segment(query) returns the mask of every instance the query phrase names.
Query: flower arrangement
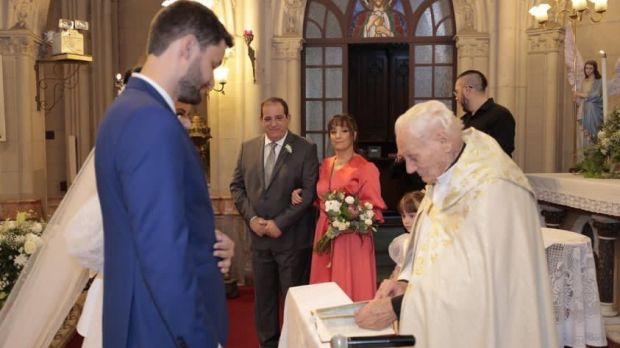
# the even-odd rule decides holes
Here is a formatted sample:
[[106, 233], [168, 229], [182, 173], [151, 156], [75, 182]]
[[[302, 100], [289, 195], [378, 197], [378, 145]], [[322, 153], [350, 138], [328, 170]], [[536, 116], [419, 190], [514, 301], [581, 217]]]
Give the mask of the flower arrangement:
[[620, 107], [612, 111], [600, 130], [597, 135], [597, 142], [594, 144], [584, 149], [584, 160], [578, 165], [578, 169], [587, 177], [604, 178], [619, 178], [620, 174], [618, 166], [620, 162]]
[[361, 202], [357, 196], [352, 194], [348, 194], [339, 190], [326, 193], [324, 198], [325, 202], [324, 209], [328, 216], [329, 226], [326, 232], [320, 240], [315, 243], [314, 250], [321, 255], [331, 250], [331, 241], [343, 233], [349, 233], [353, 232], [362, 235], [378, 231], [373, 209], [373, 205], [369, 202]]
[[31, 216], [28, 212], [18, 212], [15, 220], [10, 220], [0, 221], [0, 308], [2, 307], [15, 283], [20, 273], [28, 261], [31, 255], [35, 253], [43, 244], [41, 236], [46, 223], [30, 220]]

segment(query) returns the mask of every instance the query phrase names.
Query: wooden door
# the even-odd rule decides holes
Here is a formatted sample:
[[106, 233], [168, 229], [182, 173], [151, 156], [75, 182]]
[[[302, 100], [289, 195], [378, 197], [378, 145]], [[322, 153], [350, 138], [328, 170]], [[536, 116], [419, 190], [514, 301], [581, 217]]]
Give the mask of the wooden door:
[[407, 44], [357, 44], [349, 46], [349, 56], [348, 109], [350, 114], [355, 118], [359, 128], [358, 137], [358, 145], [359, 151], [379, 167], [382, 195], [390, 210], [395, 210], [398, 202], [405, 191], [420, 189], [423, 185], [419, 179], [405, 174], [403, 166], [394, 166], [397, 149], [395, 144], [394, 123], [399, 116], [409, 108], [409, 49]]
[[359, 129], [358, 139], [359, 145], [386, 145], [382, 150], [381, 157], [387, 157], [395, 148], [389, 145], [395, 141], [393, 128], [396, 118], [408, 108], [409, 82], [409, 52], [407, 44], [358, 44], [349, 46], [348, 110], [356, 119]]

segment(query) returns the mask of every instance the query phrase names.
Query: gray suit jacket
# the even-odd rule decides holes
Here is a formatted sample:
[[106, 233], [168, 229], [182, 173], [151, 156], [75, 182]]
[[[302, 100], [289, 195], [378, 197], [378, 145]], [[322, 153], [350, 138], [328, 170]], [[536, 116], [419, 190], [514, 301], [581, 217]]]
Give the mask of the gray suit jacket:
[[[264, 136], [260, 136], [242, 144], [237, 164], [230, 187], [231, 194], [238, 210], [248, 225], [251, 218], [257, 216], [266, 219], [273, 219], [282, 232], [280, 238], [261, 237], [250, 231], [252, 249], [281, 251], [298, 249], [311, 247], [314, 229], [314, 213], [312, 206], [316, 197], [316, 184], [318, 176], [318, 166], [317, 147], [303, 138], [289, 131], [286, 137], [283, 147], [278, 155], [270, 183], [265, 188], [264, 177]], [[291, 194], [293, 189], [302, 188], [303, 203], [294, 207], [291, 203]]]

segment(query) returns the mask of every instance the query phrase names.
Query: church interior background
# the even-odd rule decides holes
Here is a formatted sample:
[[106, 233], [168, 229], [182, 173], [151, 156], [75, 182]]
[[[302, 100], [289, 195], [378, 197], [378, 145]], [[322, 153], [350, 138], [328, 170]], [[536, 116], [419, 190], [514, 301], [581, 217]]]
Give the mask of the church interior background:
[[[377, 160], [389, 160], [394, 153], [392, 125], [397, 116], [417, 101], [440, 99], [460, 114], [452, 95], [455, 78], [462, 70], [479, 69], [489, 78], [489, 96], [512, 111], [516, 121], [514, 161], [526, 172], [566, 172], [575, 162], [575, 111], [565, 58], [566, 24], [571, 21], [562, 13], [542, 27], [527, 11], [542, 1], [538, 0], [212, 0], [212, 8], [235, 38], [235, 45], [223, 63], [230, 71], [225, 85], [215, 84], [225, 92], [211, 91], [195, 111], [209, 128], [208, 177], [219, 229], [232, 233], [238, 244], [233, 275], [242, 282], [248, 277], [244, 227], [233, 206], [228, 189], [240, 143], [261, 133], [259, 118], [260, 101], [272, 95], [287, 99], [291, 110], [291, 130], [317, 143], [321, 158], [331, 153], [326, 141], [326, 121], [337, 112], [360, 114], [360, 148], [367, 153], [379, 150]], [[141, 63], [150, 19], [162, 7], [159, 0], [4, 0], [0, 7], [0, 218], [17, 208], [34, 208], [45, 217], [52, 213], [92, 148], [101, 116], [116, 94], [115, 76]], [[608, 10], [596, 24], [587, 18], [572, 24], [577, 34], [576, 48], [585, 59], [600, 60], [599, 50], [607, 51], [607, 77], [615, 75], [614, 64], [620, 56], [617, 34], [620, 30], [620, 3], [610, 1]], [[93, 61], [78, 59], [52, 60], [45, 32], [57, 31], [60, 18], [88, 21], [90, 30], [83, 31], [85, 52]], [[381, 20], [369, 24], [370, 7], [386, 5], [392, 10]], [[609, 99], [609, 110], [620, 104], [619, 96]], [[570, 6], [570, 1], [554, 1], [555, 7]], [[247, 43], [249, 33], [254, 39]]]

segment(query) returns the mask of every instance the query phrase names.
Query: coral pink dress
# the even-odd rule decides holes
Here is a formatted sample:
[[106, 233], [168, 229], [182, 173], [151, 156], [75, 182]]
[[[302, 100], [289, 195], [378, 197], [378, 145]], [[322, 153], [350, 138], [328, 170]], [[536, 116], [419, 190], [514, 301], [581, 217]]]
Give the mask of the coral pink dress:
[[[311, 269], [310, 284], [335, 281], [353, 301], [359, 301], [372, 299], [376, 291], [376, 272], [373, 236], [367, 235], [360, 236], [356, 233], [347, 233], [336, 237], [332, 242], [332, 253], [320, 254], [313, 251]], [[355, 154], [347, 164], [340, 168], [332, 170], [336, 157], [325, 158], [320, 167], [319, 178], [317, 185], [318, 200], [320, 207], [320, 215], [317, 223], [314, 240], [315, 243], [325, 234], [329, 223], [327, 215], [324, 210], [324, 197], [326, 193], [338, 189], [357, 194], [361, 202], [370, 202], [374, 205], [375, 218], [378, 222], [383, 222], [382, 211], [386, 206], [381, 196], [379, 172], [376, 166], [359, 155]], [[331, 267], [327, 267], [331, 262]]]

